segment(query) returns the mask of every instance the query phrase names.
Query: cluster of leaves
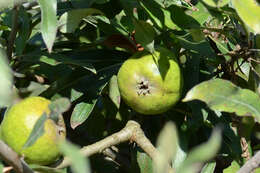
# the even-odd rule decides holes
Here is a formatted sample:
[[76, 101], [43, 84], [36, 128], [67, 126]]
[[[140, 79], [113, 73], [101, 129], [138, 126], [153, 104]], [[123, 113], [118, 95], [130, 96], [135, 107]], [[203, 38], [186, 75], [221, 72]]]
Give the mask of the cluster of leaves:
[[[162, 146], [162, 153], [166, 152], [164, 159], [172, 159], [172, 166], [181, 172], [194, 172], [194, 167], [186, 166], [199, 162], [204, 162], [215, 156], [211, 162], [205, 164], [201, 172], [213, 172], [219, 171], [230, 172], [238, 170], [259, 148], [259, 139], [260, 103], [259, 95], [260, 67], [258, 63], [260, 43], [260, 26], [260, 8], [256, 1], [252, 0], [225, 0], [221, 1], [209, 0], [152, 0], [148, 1], [132, 0], [93, 0], [89, 1], [79, 0], [62, 1], [50, 0], [38, 0], [38, 3], [33, 2], [23, 5], [19, 5], [12, 9], [3, 9], [0, 14], [0, 41], [1, 45], [0, 64], [0, 107], [8, 107], [18, 96], [23, 97], [38, 95], [54, 100], [58, 98], [65, 97], [71, 101], [71, 108], [64, 115], [68, 131], [68, 139], [80, 146], [85, 146], [121, 129], [129, 119], [135, 119], [139, 121], [149, 139], [154, 143], [159, 135], [158, 144], [164, 134], [179, 133], [172, 140], [165, 149], [163, 144], [158, 146]], [[116, 76], [121, 64], [135, 52], [143, 49], [153, 52], [157, 45], [166, 47], [174, 52], [178, 56], [184, 77], [183, 100], [167, 112], [157, 116], [140, 116], [125, 104], [120, 98]], [[136, 146], [120, 145], [119, 152], [131, 165], [132, 170], [127, 169], [127, 164], [122, 166], [105, 160], [103, 156], [94, 156], [90, 158], [92, 169], [96, 172], [116, 172], [125, 171], [145, 173], [152, 172], [151, 161], [147, 155]], [[222, 128], [223, 133], [221, 148], [216, 156], [218, 146], [211, 146], [220, 142], [219, 132], [208, 143], [187, 154], [190, 150], [208, 139], [213, 128], [219, 124]], [[64, 154], [78, 159], [77, 150], [68, 144], [64, 144]], [[162, 128], [169, 121], [175, 121], [176, 129], [171, 126], [158, 135]], [[75, 172], [85, 172], [88, 168], [79, 166], [75, 166]], [[167, 155], [171, 147], [173, 152]], [[9, 58], [9, 68], [7, 62]]]

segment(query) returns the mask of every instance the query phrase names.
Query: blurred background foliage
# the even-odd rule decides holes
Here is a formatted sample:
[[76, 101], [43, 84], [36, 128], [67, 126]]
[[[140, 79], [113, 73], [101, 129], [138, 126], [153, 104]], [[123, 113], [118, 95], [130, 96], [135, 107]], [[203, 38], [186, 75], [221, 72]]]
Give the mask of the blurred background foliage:
[[[222, 1], [208, 0], [153, 0], [149, 1], [127, 0], [64, 0], [38, 0], [38, 3], [32, 2], [18, 6], [13, 9], [3, 9], [0, 14], [0, 102], [2, 119], [6, 107], [18, 98], [39, 95], [53, 100], [63, 97], [69, 98], [72, 107], [64, 114], [67, 127], [69, 141], [81, 147], [95, 142], [123, 128], [128, 120], [132, 119], [139, 122], [148, 138], [155, 144], [158, 137], [158, 143], [163, 132], [176, 135], [166, 150], [174, 149], [173, 155], [168, 156], [177, 172], [235, 172], [259, 149], [260, 111], [259, 88], [260, 70], [259, 66], [260, 28], [260, 8], [258, 3], [253, 0], [226, 0]], [[154, 48], [159, 45], [166, 47], [177, 55], [184, 77], [184, 84], [182, 100], [170, 110], [161, 115], [149, 116], [142, 116], [132, 110], [121, 100], [117, 85], [117, 72], [123, 62], [135, 52], [143, 49], [153, 52]], [[115, 173], [124, 172], [132, 172], [149, 173], [153, 171], [151, 160], [142, 150], [135, 145], [124, 144], [117, 145], [116, 151], [122, 158], [121, 162], [111, 161], [103, 155], [95, 155], [89, 158], [92, 172], [98, 173], [105, 172]], [[77, 148], [69, 143], [62, 147], [63, 153], [77, 159]], [[83, 166], [76, 166], [71, 169], [76, 172], [84, 172], [90, 169]], [[215, 126], [219, 126], [222, 132], [222, 141], [219, 132], [212, 132]], [[201, 163], [202, 170], [194, 170], [194, 166], [197, 162]], [[167, 125], [172, 121], [176, 125]], [[13, 45], [9, 44], [13, 37]], [[34, 166], [36, 170], [41, 168]]]

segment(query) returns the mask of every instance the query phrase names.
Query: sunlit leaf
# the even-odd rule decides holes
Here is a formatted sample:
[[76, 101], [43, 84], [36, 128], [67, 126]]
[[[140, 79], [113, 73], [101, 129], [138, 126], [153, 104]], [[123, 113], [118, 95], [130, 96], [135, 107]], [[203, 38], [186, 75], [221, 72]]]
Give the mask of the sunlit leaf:
[[157, 140], [157, 148], [160, 154], [159, 157], [155, 158], [154, 167], [154, 172], [158, 172], [156, 173], [162, 172], [166, 172], [169, 161], [170, 162], [175, 158], [176, 150], [178, 142], [177, 131], [175, 126], [172, 122], [168, 122], [161, 131]]
[[255, 33], [260, 33], [260, 6], [256, 0], [232, 0], [232, 3], [237, 12], [239, 16], [248, 27], [252, 29]]
[[219, 79], [214, 79], [204, 82], [197, 85], [188, 92], [183, 100], [184, 101], [189, 101], [197, 99], [202, 101], [206, 103], [211, 109], [219, 111], [230, 112], [234, 112], [240, 116], [253, 116], [260, 123], [260, 99], [258, 95], [251, 91], [247, 89], [242, 89], [236, 86], [230, 82], [225, 80]]
[[41, 31], [43, 39], [46, 45], [49, 52], [53, 51], [52, 50], [52, 47], [56, 37], [57, 27], [57, 19], [56, 15], [57, 5], [57, 0], [47, 0], [49, 1], [43, 0], [38, 0], [41, 10]]
[[73, 33], [80, 23], [81, 20], [85, 17], [90, 16], [88, 15], [98, 14], [103, 15], [103, 13], [99, 10], [91, 8], [87, 8], [85, 9], [77, 9], [66, 12], [60, 17], [59, 22], [60, 27], [60, 31], [64, 33]]
[[202, 168], [201, 173], [214, 173], [215, 168], [216, 166], [216, 162], [212, 162], [208, 163]]
[[203, 2], [204, 2], [208, 5], [214, 7], [222, 7], [228, 4], [230, 0], [203, 0]]
[[44, 166], [33, 164], [28, 165], [31, 166], [29, 167], [35, 171], [40, 172], [57, 173], [64, 173], [64, 170], [56, 168], [48, 167], [49, 166]]
[[1, 47], [0, 50], [0, 107], [6, 106], [10, 105], [13, 99], [12, 88], [12, 79], [13, 81], [12, 74], [11, 69], [10, 69], [7, 61], [7, 57], [5, 52]]
[[71, 127], [74, 129], [81, 124], [88, 118], [95, 106], [97, 101], [97, 99], [94, 99], [89, 102], [82, 102], [76, 105], [72, 113], [70, 121]]
[[232, 173], [236, 172], [240, 169], [240, 165], [236, 162], [238, 161], [233, 161], [230, 166], [224, 169], [223, 172], [224, 173]]
[[135, 156], [137, 160], [138, 165], [140, 170], [140, 173], [152, 173], [153, 164], [152, 160], [147, 154], [147, 153], [137, 150], [136, 156]]
[[112, 101], [116, 106], [118, 109], [120, 105], [120, 94], [117, 81], [117, 76], [114, 75], [110, 80], [109, 85], [109, 96]]

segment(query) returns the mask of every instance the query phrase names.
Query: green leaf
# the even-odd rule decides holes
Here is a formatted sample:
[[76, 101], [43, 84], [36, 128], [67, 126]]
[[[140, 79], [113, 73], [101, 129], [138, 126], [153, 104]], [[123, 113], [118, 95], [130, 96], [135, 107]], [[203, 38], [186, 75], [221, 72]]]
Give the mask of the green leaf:
[[216, 166], [216, 162], [212, 162], [208, 163], [202, 168], [201, 173], [214, 173], [215, 168]]
[[39, 172], [54, 173], [64, 173], [64, 171], [60, 169], [48, 167], [49, 166], [44, 166], [32, 164], [28, 165], [31, 166], [29, 167], [35, 171]]
[[145, 22], [146, 21], [138, 20], [134, 20], [135, 29], [136, 31], [135, 38], [138, 44], [139, 42], [144, 48], [145, 49], [151, 53], [155, 52], [154, 51], [154, 44], [155, 32], [153, 28], [150, 24]]
[[116, 74], [121, 64], [115, 64], [117, 65], [110, 66], [105, 68], [98, 71], [97, 75], [92, 74], [84, 77], [74, 85], [77, 89], [87, 94], [81, 105], [80, 105], [74, 109], [76, 109], [73, 113], [71, 117], [70, 123], [73, 128], [75, 128], [84, 122], [92, 111], [100, 94], [112, 76]]
[[57, 29], [57, 19], [56, 15], [57, 5], [57, 0], [47, 0], [49, 1], [43, 0], [38, 0], [41, 10], [41, 31], [43, 39], [46, 45], [49, 52], [53, 51], [52, 50], [52, 47], [54, 43], [56, 37]]
[[253, 30], [253, 32], [258, 33], [260, 33], [260, 6], [256, 0], [242, 0], [244, 1], [238, 0], [232, 0], [232, 3], [236, 11], [239, 16], [247, 26]]
[[0, 173], [3, 173], [3, 170], [4, 166], [0, 160]]
[[109, 85], [109, 96], [112, 101], [116, 106], [118, 109], [120, 106], [120, 92], [118, 86], [117, 80], [117, 76], [115, 75], [114, 74], [110, 80]]
[[188, 10], [186, 13], [186, 14], [191, 16], [198, 22], [199, 22], [200, 25], [202, 25], [208, 20], [211, 18], [211, 14], [210, 13], [203, 3], [199, 1], [198, 2], [195, 6], [198, 10]]
[[56, 113], [61, 114], [69, 109], [70, 105], [70, 101], [66, 98], [61, 98], [57, 99], [52, 102], [51, 103], [49, 106], [49, 107], [51, 111], [55, 111]]
[[160, 133], [158, 137], [156, 146], [160, 154], [160, 156], [156, 158], [155, 157], [154, 168], [154, 172], [166, 172], [168, 163], [172, 161], [175, 158], [176, 150], [178, 144], [178, 140], [176, 126], [172, 122], [168, 122], [164, 127]]
[[27, 139], [27, 140], [24, 145], [23, 148], [24, 149], [33, 145], [37, 140], [39, 138], [44, 134], [44, 126], [45, 122], [48, 118], [45, 112], [37, 121], [34, 126], [28, 138]]
[[92, 99], [94, 100], [90, 100], [90, 102], [82, 102], [76, 105], [72, 113], [71, 117], [70, 122], [72, 129], [74, 129], [81, 124], [88, 118], [95, 106], [97, 101], [97, 99]]
[[203, 0], [203, 2], [204, 2], [208, 5], [214, 7], [219, 7], [217, 8], [222, 7], [228, 4], [230, 0]]
[[251, 91], [247, 89], [242, 89], [236, 86], [230, 82], [225, 80], [219, 79], [213, 79], [199, 84], [194, 87], [188, 92], [183, 100], [184, 102], [193, 100], [197, 99], [202, 101], [206, 103], [210, 108], [217, 111], [221, 111], [233, 113], [234, 112], [240, 116], [253, 116], [260, 123], [260, 100], [258, 95]]
[[12, 83], [13, 81], [11, 69], [10, 69], [7, 61], [7, 57], [5, 52], [1, 47], [0, 49], [0, 107], [7, 106], [11, 104], [13, 99], [12, 87]]
[[50, 111], [51, 109], [50, 118], [56, 122], [58, 122], [59, 118], [59, 116], [70, 108], [70, 101], [66, 98], [62, 97], [62, 98], [57, 99], [50, 103], [52, 104], [49, 105]]
[[60, 144], [60, 151], [72, 161], [71, 167], [74, 173], [91, 173], [90, 168], [89, 162], [80, 152], [80, 148], [68, 142], [65, 141]]
[[60, 30], [61, 32], [66, 33], [71, 33], [75, 32], [76, 29], [80, 23], [82, 19], [90, 15], [97, 14], [103, 15], [103, 13], [99, 10], [91, 8], [88, 8], [84, 9], [77, 9], [66, 12], [63, 14], [62, 15], [59, 20]]
[[238, 161], [232, 161], [231, 165], [223, 170], [223, 173], [232, 173], [236, 172], [240, 169], [240, 165], [236, 162]]
[[137, 150], [136, 156], [138, 165], [140, 169], [140, 173], [152, 173], [153, 163], [151, 158], [144, 152]]
[[207, 161], [212, 158], [216, 155], [221, 146], [221, 133], [220, 129], [216, 128], [217, 129], [214, 129], [209, 140], [207, 142], [200, 145], [196, 147], [188, 154], [187, 158], [180, 167], [178, 173], [193, 173], [198, 172], [198, 168], [199, 168], [198, 164], [202, 164], [202, 163]]
[[185, 133], [178, 133], [180, 134], [179, 137], [177, 145], [176, 150], [175, 158], [172, 161], [172, 167], [176, 170], [178, 170], [181, 165], [186, 158], [187, 157], [188, 143], [187, 138], [187, 134]]

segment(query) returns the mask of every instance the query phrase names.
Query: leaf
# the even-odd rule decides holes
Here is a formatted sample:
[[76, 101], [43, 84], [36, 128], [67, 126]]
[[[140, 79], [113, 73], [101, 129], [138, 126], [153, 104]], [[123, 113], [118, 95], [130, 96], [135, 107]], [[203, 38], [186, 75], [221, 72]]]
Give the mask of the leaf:
[[51, 109], [50, 118], [56, 122], [58, 122], [59, 118], [60, 115], [61, 117], [61, 114], [65, 112], [69, 109], [70, 105], [70, 101], [66, 98], [62, 97], [62, 98], [57, 99], [50, 103], [52, 104], [49, 105], [50, 111]]
[[12, 86], [13, 79], [11, 69], [10, 69], [7, 61], [7, 57], [5, 52], [1, 47], [0, 49], [0, 107], [2, 107], [7, 106], [11, 104], [13, 99]]
[[260, 33], [260, 6], [256, 0], [242, 0], [244, 1], [238, 0], [232, 0], [232, 3], [234, 7], [235, 8], [237, 13], [244, 23], [256, 33]]
[[39, 138], [44, 134], [44, 126], [45, 122], [48, 118], [45, 112], [37, 121], [34, 126], [28, 138], [23, 147], [23, 149], [27, 148], [33, 145], [37, 140]]
[[116, 106], [118, 109], [120, 106], [120, 100], [121, 100], [119, 88], [118, 89], [117, 76], [115, 75], [114, 74], [110, 80], [109, 85], [109, 96], [112, 101]]
[[3, 170], [4, 166], [1, 161], [0, 159], [0, 173], [3, 173]]
[[201, 164], [206, 161], [207, 161], [212, 158], [216, 155], [221, 146], [221, 141], [222, 137], [221, 136], [221, 132], [219, 128], [215, 128], [212, 133], [210, 138], [207, 142], [200, 145], [196, 147], [188, 154], [187, 158], [182, 164], [179, 169], [178, 173], [193, 173], [198, 172], [198, 170], [199, 166], [196, 164]]
[[55, 101], [51, 102], [51, 105], [50, 103], [49, 107], [51, 111], [55, 111], [56, 113], [61, 114], [69, 109], [70, 105], [70, 101], [66, 98], [63, 97], [63, 98], [56, 99]]
[[136, 157], [139, 169], [135, 171], [137, 172], [137, 171], [141, 173], [152, 173], [153, 163], [152, 159], [147, 155], [148, 154], [138, 149], [136, 155], [133, 157]]
[[[117, 65], [110, 66], [100, 70], [96, 75], [91, 74], [84, 77], [73, 86], [77, 88], [77, 90], [81, 90], [82, 92], [87, 93], [87, 97], [82, 101], [86, 104], [82, 104], [82, 105], [77, 107], [78, 110], [73, 111], [70, 122], [71, 126], [71, 127], [75, 128], [84, 122], [92, 111], [100, 94], [104, 88], [107, 84], [111, 77], [117, 73], [119, 68], [121, 64], [115, 64]], [[81, 110], [83, 109], [84, 111]]]
[[30, 166], [30, 168], [37, 172], [44, 172], [48, 173], [46, 172], [51, 173], [64, 173], [64, 171], [60, 169], [56, 168], [53, 168], [46, 166], [37, 165], [33, 164], [28, 165]]
[[175, 158], [172, 161], [172, 167], [176, 170], [178, 170], [181, 165], [186, 158], [187, 157], [188, 143], [187, 136], [189, 136], [185, 133], [180, 133], [177, 145], [176, 150]]
[[176, 127], [172, 122], [168, 122], [164, 127], [160, 133], [158, 137], [156, 146], [160, 154], [160, 156], [156, 158], [155, 157], [154, 168], [154, 172], [166, 172], [168, 163], [174, 159], [175, 158], [176, 150], [178, 142], [177, 132]]
[[103, 14], [100, 10], [92, 8], [88, 8], [84, 9], [76, 9], [63, 13], [59, 20], [60, 30], [63, 33], [71, 33], [75, 32], [76, 29], [80, 23], [82, 19], [90, 15], [97, 14], [103, 15]]
[[240, 116], [253, 116], [260, 123], [260, 100], [258, 95], [251, 91], [247, 89], [242, 89], [236, 86], [230, 82], [225, 80], [219, 79], [213, 79], [199, 84], [194, 87], [188, 92], [183, 100], [184, 102], [193, 100], [197, 99], [202, 101], [206, 103], [210, 108], [217, 111], [221, 111], [233, 113], [234, 112]]
[[154, 51], [154, 44], [155, 32], [153, 28], [150, 24], [145, 22], [146, 21], [138, 20], [134, 20], [135, 30], [136, 31], [135, 38], [138, 44], [139, 42], [144, 48], [145, 49], [151, 53], [155, 52]]
[[65, 141], [61, 143], [59, 148], [62, 153], [69, 158], [70, 158], [71, 162], [72, 162], [71, 167], [74, 173], [91, 173], [90, 168], [89, 162], [80, 152], [80, 148], [68, 142]]
[[222, 7], [228, 4], [230, 0], [203, 0], [203, 2], [212, 7], [219, 7], [217, 8]]
[[202, 168], [201, 173], [214, 173], [215, 168], [216, 166], [216, 162], [212, 162], [208, 163]]
[[81, 124], [88, 118], [95, 106], [97, 101], [97, 99], [94, 99], [89, 102], [82, 102], [76, 105], [72, 113], [71, 117], [70, 122], [72, 129], [74, 129]]
[[56, 15], [57, 5], [57, 0], [38, 0], [41, 10], [41, 31], [43, 39], [46, 45], [49, 52], [53, 51], [52, 50], [52, 47], [54, 43], [56, 37], [57, 29], [57, 19]]
[[236, 172], [240, 169], [240, 165], [236, 162], [238, 161], [232, 161], [231, 165], [223, 170], [223, 173], [232, 173]]

